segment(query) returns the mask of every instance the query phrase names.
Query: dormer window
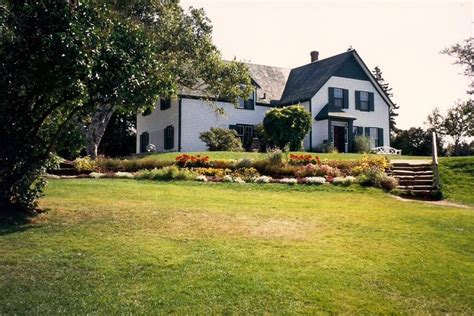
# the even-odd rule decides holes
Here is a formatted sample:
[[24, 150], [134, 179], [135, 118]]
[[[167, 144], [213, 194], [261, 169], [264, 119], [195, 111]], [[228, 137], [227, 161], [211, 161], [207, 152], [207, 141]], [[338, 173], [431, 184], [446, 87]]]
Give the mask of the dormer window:
[[255, 90], [253, 90], [250, 94], [248, 99], [245, 100], [241, 98], [239, 98], [239, 103], [237, 107], [241, 109], [254, 110], [255, 106]]
[[338, 88], [334, 88], [334, 100], [333, 105], [336, 107], [342, 108], [344, 103], [343, 89]]

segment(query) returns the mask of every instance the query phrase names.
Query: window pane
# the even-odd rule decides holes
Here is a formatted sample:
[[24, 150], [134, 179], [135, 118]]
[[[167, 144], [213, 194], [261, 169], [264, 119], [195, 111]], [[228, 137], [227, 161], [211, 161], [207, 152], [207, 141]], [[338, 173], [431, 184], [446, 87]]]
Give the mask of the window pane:
[[363, 101], [369, 101], [369, 96], [368, 92], [362, 91], [360, 93], [360, 100]]
[[337, 98], [341, 98], [342, 100], [343, 96], [343, 90], [339, 88], [335, 88], [334, 91], [334, 97]]
[[369, 109], [369, 105], [368, 101], [361, 101], [360, 104], [360, 108], [361, 110], [365, 110], [368, 111]]
[[371, 146], [372, 148], [377, 147], [378, 141], [378, 132], [377, 128], [370, 128], [370, 136]]
[[244, 108], [245, 104], [245, 100], [241, 98], [239, 98], [239, 103], [237, 107], [240, 108]]
[[342, 107], [343, 103], [343, 99], [341, 99], [335, 98], [334, 101], [334, 106], [337, 107]]

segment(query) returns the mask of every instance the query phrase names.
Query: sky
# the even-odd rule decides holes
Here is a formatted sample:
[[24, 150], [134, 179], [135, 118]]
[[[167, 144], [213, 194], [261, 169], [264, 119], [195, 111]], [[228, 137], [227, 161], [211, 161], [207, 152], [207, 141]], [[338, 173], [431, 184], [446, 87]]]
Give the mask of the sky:
[[444, 112], [458, 100], [466, 100], [469, 80], [462, 75], [463, 68], [453, 64], [454, 58], [439, 53], [442, 49], [473, 36], [473, 5], [472, 1], [448, 0], [398, 0], [270, 0], [181, 0], [183, 8], [191, 7], [204, 8], [213, 25], [213, 40], [225, 59], [233, 59], [260, 64], [289, 68], [293, 68], [310, 62], [310, 51], [318, 50], [320, 59], [344, 52], [351, 46], [356, 50], [371, 70], [379, 65], [385, 79], [393, 89], [393, 101], [399, 105], [397, 126], [404, 129], [414, 126], [423, 126], [427, 116], [436, 105]]

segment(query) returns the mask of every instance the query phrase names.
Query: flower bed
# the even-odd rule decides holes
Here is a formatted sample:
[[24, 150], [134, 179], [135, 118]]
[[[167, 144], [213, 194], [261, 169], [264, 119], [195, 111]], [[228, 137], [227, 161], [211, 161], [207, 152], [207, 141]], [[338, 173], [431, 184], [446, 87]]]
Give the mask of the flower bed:
[[243, 183], [247, 182], [260, 183], [282, 183], [290, 185], [299, 184], [313, 185], [328, 184], [343, 186], [349, 186], [355, 183], [365, 186], [373, 186], [391, 190], [399, 184], [395, 178], [387, 176], [385, 172], [389, 165], [388, 158], [381, 156], [370, 157], [366, 155], [360, 160], [322, 160], [317, 156], [309, 154], [291, 154], [286, 158], [280, 150], [268, 154], [266, 159], [254, 160], [250, 159], [230, 160], [210, 160], [208, 156], [183, 154], [176, 157], [174, 161], [162, 161], [149, 158], [130, 160], [98, 159], [94, 164], [83, 158], [76, 162], [78, 169], [90, 171], [90, 177], [97, 178], [129, 178], [159, 180], [194, 180], [204, 182], [226, 182]]

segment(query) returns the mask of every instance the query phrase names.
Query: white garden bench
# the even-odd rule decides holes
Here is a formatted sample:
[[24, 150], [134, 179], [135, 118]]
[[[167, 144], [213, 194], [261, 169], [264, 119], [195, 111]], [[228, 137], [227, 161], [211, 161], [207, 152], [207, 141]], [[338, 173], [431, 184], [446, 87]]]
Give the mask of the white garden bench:
[[393, 148], [388, 146], [383, 146], [379, 147], [376, 147], [371, 149], [371, 152], [377, 154], [381, 154], [396, 155], [400, 155], [402, 154], [402, 150]]

